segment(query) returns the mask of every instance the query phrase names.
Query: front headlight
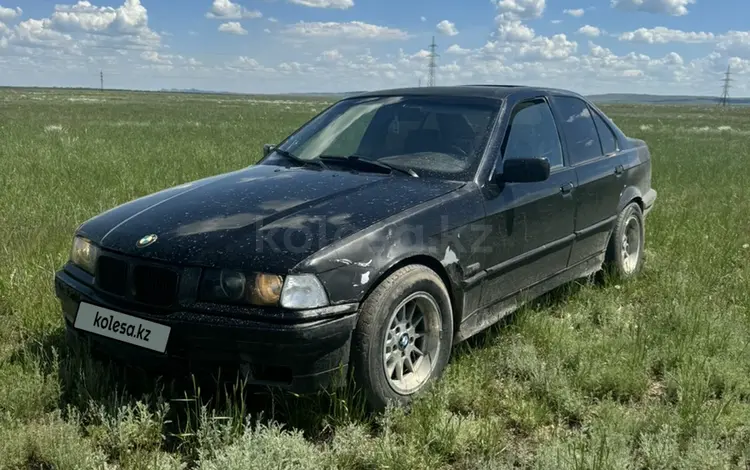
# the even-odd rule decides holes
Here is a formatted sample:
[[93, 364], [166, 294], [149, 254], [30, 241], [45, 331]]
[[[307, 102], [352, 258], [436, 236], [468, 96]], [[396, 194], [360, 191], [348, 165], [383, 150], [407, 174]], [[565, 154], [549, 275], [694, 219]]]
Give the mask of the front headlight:
[[93, 275], [95, 271], [96, 262], [99, 254], [99, 248], [90, 241], [80, 236], [73, 237], [74, 238], [70, 256], [70, 261], [82, 269]]
[[199, 291], [199, 298], [204, 301], [220, 303], [253, 305], [262, 306], [280, 306], [291, 309], [305, 309], [321, 307], [328, 305], [327, 293], [316, 276], [310, 274], [290, 275], [285, 278], [279, 275], [263, 273], [255, 273], [249, 274], [232, 270], [206, 270], [202, 278]]
[[328, 299], [324, 287], [316, 276], [312, 274], [301, 274], [297, 275], [290, 275], [286, 277], [281, 295], [281, 303], [282, 307], [292, 309], [304, 309], [322, 307], [328, 305]]
[[238, 271], [226, 270], [206, 270], [201, 282], [199, 296], [201, 300], [220, 303], [234, 303], [267, 306], [278, 305], [283, 284], [282, 276], [261, 273], [247, 274]]

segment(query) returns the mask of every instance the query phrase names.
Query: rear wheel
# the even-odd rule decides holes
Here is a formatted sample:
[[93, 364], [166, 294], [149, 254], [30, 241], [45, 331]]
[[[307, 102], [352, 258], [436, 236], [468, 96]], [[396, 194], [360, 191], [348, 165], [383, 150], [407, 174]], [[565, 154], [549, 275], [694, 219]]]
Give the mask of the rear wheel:
[[644, 218], [640, 206], [634, 202], [626, 206], [618, 216], [607, 250], [606, 263], [608, 274], [619, 279], [627, 279], [637, 276], [643, 267], [645, 239]]
[[399, 406], [408, 404], [411, 399], [442, 374], [450, 356], [453, 336], [452, 310], [448, 292], [439, 275], [424, 265], [410, 265], [397, 270], [376, 287], [363, 304], [357, 326], [353, 336], [351, 364], [356, 383], [363, 391], [371, 408], [375, 410], [382, 410], [390, 403]]

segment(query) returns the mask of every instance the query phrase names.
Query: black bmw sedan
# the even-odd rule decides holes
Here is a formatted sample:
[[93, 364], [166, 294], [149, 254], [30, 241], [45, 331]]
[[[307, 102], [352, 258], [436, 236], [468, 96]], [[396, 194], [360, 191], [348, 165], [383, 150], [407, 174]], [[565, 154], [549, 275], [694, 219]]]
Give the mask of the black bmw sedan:
[[590, 101], [572, 92], [531, 87], [478, 85], [387, 90], [342, 99], [309, 121], [278, 145], [266, 145], [261, 162], [232, 172], [170, 188], [113, 208], [83, 223], [75, 232], [69, 261], [56, 274], [55, 283], [70, 340], [88, 339], [93, 347], [123, 361], [156, 370], [204, 371], [219, 368], [239, 371], [250, 384], [269, 385], [303, 393], [331, 386], [338, 375], [351, 374], [374, 410], [389, 403], [404, 404], [442, 374], [454, 345], [498, 321], [527, 301], [562, 284], [605, 269], [625, 279], [639, 274], [643, 261], [645, 219], [657, 196], [651, 185], [651, 160], [646, 142], [628, 137]]

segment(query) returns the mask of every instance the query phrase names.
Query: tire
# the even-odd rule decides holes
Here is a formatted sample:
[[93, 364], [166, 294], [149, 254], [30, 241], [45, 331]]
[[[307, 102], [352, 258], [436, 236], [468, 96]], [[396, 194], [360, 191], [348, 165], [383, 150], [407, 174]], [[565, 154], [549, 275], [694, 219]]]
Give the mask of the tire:
[[605, 264], [607, 274], [615, 279], [624, 280], [634, 278], [641, 272], [644, 261], [645, 232], [644, 219], [640, 206], [633, 201], [623, 209], [618, 217], [608, 245]]
[[[450, 357], [453, 339], [453, 316], [449, 294], [439, 275], [424, 265], [408, 265], [394, 272], [375, 288], [362, 305], [357, 325], [353, 334], [351, 359], [350, 363], [356, 385], [361, 389], [371, 410], [382, 411], [390, 404], [397, 406], [407, 406], [415, 396], [441, 375]], [[415, 360], [416, 372], [408, 373], [409, 365], [399, 358], [408, 357]], [[397, 374], [400, 362], [403, 380], [399, 381]], [[390, 377], [386, 368], [386, 362], [393, 368]], [[405, 313], [404, 317], [396, 316], [399, 311]], [[420, 360], [417, 350], [425, 354]], [[413, 314], [409, 322], [409, 311]], [[433, 356], [435, 361], [426, 359]], [[414, 338], [422, 332], [422, 337]], [[390, 355], [386, 361], [386, 352]]]

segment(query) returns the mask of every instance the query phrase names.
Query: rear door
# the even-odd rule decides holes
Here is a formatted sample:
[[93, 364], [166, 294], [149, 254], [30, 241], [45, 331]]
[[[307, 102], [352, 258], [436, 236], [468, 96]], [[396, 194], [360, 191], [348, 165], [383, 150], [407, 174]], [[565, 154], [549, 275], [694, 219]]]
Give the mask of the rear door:
[[569, 160], [576, 173], [578, 184], [575, 194], [575, 230], [576, 238], [571, 251], [569, 266], [575, 265], [604, 251], [616, 217], [616, 212], [621, 193], [624, 187], [624, 162], [617, 137], [603, 118], [582, 99], [570, 96], [554, 96], [553, 101], [554, 107], [567, 148]]
[[550, 161], [551, 171], [549, 179], [541, 182], [499, 184], [493, 181], [488, 182], [484, 187], [486, 218], [489, 230], [487, 245], [490, 249], [485, 255], [484, 264], [488, 274], [482, 289], [482, 305], [487, 306], [546, 279], [566, 268], [573, 240], [575, 172], [565, 165], [563, 148], [553, 114], [545, 96], [521, 100], [513, 106], [504, 139], [496, 163], [496, 168], [500, 169], [504, 160], [516, 158], [545, 157]]

